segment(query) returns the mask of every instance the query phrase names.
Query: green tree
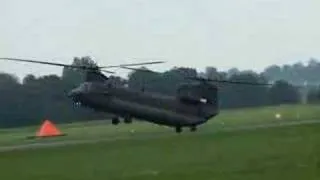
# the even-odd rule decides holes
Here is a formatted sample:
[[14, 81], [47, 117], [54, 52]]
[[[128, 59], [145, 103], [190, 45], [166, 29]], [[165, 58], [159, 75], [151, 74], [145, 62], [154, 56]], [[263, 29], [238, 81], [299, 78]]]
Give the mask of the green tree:
[[[223, 108], [233, 108], [244, 107], [261, 106], [267, 104], [267, 93], [268, 87], [259, 85], [259, 86], [255, 85], [233, 84], [223, 83], [219, 83], [218, 86], [220, 86], [219, 91], [221, 106]], [[261, 83], [265, 83], [268, 81], [264, 77], [256, 73], [248, 72], [242, 72], [233, 75], [226, 80], [233, 82], [242, 82]]]
[[300, 101], [300, 97], [299, 90], [295, 87], [287, 82], [283, 80], [278, 80], [280, 81], [276, 81], [274, 85], [270, 88], [268, 95], [269, 99], [271, 104], [288, 104], [299, 103]]
[[[85, 79], [86, 75], [85, 70], [77, 68], [69, 67], [65, 67], [63, 68], [62, 79], [65, 81], [69, 83], [70, 87], [74, 88], [75, 87], [79, 85], [81, 83], [85, 81]], [[92, 58], [88, 56], [83, 56], [85, 57], [74, 57], [73, 61], [71, 65], [76, 66], [92, 67], [96, 67], [98, 66], [94, 60], [92, 60]]]

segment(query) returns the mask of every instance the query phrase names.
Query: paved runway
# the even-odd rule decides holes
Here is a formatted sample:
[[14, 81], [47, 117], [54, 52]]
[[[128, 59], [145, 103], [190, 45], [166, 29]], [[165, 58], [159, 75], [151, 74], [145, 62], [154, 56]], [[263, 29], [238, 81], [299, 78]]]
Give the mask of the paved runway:
[[[0, 147], [0, 152], [4, 152], [8, 151], [17, 150], [31, 149], [49, 147], [61, 146], [77, 144], [84, 144], [95, 143], [112, 141], [129, 139], [136, 138], [138, 137], [136, 136], [134, 137], [122, 137], [104, 138], [92, 140], [64, 140], [57, 142], [48, 142], [34, 143], [19, 145], [6, 146]], [[280, 122], [261, 125], [252, 125], [242, 126], [230, 128], [225, 128], [218, 131], [221, 132], [235, 131], [242, 130], [252, 130], [262, 128], [280, 127], [283, 126], [290, 126], [306, 124], [311, 124], [320, 123], [320, 120], [304, 120], [306, 121], [286, 122]], [[158, 137], [167, 136], [172, 136], [172, 134], [165, 132], [166, 133], [160, 132], [162, 133], [154, 133], [154, 135], [150, 136], [145, 136], [145, 134], [141, 134], [141, 138], [145, 139], [149, 139]], [[196, 133], [213, 133], [211, 132], [205, 131], [201, 132], [200, 130]], [[174, 131], [172, 133], [176, 134]]]

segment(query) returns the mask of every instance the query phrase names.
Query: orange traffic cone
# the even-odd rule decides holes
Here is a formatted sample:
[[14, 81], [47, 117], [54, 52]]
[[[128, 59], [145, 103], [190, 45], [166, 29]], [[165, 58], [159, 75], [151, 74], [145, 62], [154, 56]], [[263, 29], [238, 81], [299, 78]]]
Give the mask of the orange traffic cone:
[[36, 132], [36, 137], [47, 137], [60, 136], [64, 135], [51, 121], [47, 120], [44, 121], [44, 122], [37, 133]]

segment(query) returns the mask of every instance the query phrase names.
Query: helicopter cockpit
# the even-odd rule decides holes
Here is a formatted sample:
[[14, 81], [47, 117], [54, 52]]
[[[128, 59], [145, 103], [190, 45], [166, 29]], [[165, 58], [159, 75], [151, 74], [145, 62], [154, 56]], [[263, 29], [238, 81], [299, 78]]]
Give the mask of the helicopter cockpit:
[[80, 84], [78, 88], [80, 92], [81, 91], [83, 93], [89, 92], [92, 88], [92, 83], [88, 82], [83, 82], [85, 83]]
[[81, 84], [76, 88], [72, 89], [68, 94], [69, 97], [76, 97], [84, 94], [89, 92], [92, 88], [91, 86], [93, 85], [89, 82], [85, 82]]

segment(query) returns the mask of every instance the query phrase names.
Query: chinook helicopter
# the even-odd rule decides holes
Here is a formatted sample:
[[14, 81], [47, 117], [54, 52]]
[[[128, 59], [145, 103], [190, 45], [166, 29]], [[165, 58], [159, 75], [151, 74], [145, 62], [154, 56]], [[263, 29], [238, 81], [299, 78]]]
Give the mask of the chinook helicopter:
[[67, 94], [76, 104], [99, 111], [110, 113], [115, 115], [112, 119], [112, 124], [116, 125], [120, 123], [120, 118], [123, 118], [126, 124], [132, 123], [132, 118], [138, 119], [164, 126], [173, 127], [177, 133], [182, 132], [182, 128], [187, 127], [192, 132], [196, 131], [198, 126], [206, 122], [219, 114], [218, 99], [218, 91], [217, 86], [209, 82], [231, 83], [253, 85], [270, 85], [268, 84], [261, 84], [246, 82], [234, 82], [217, 80], [213, 80], [197, 77], [189, 77], [189, 79], [196, 80], [192, 83], [187, 83], [179, 85], [175, 96], [170, 96], [157, 93], [136, 90], [117, 84], [101, 72], [113, 73], [115, 72], [103, 70], [107, 68], [121, 68], [133, 70], [140, 70], [150, 72], [154, 71], [131, 68], [134, 66], [164, 63], [163, 61], [149, 62], [130, 64], [124, 64], [112, 66], [98, 66], [94, 67], [70, 65], [59, 63], [13, 58], [0, 58], [0, 60], [5, 60], [25, 62], [59, 66], [84, 70], [86, 73], [85, 81]]

